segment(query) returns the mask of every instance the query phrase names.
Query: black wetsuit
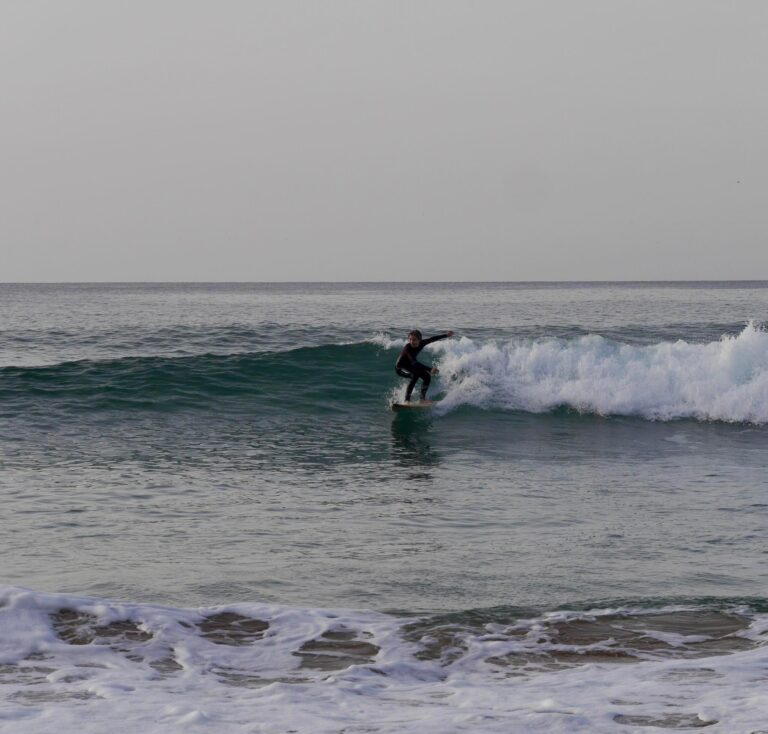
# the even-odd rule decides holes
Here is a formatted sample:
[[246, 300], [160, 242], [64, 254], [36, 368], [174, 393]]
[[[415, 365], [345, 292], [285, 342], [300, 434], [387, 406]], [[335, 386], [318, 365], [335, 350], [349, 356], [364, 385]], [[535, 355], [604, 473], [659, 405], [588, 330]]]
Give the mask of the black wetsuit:
[[426, 345], [439, 340], [447, 338], [449, 334], [442, 334], [421, 340], [418, 347], [414, 347], [407, 343], [401, 352], [395, 366], [397, 374], [410, 380], [406, 390], [405, 400], [409, 401], [418, 379], [422, 379], [421, 400], [425, 399], [431, 380], [431, 368], [419, 362], [416, 357]]

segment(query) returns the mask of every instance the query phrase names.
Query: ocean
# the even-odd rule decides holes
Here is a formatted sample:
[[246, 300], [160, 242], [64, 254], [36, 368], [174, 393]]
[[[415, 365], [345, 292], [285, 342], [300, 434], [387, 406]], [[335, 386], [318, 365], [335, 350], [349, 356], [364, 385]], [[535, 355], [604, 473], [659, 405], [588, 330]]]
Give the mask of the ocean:
[[[0, 488], [4, 518], [0, 538], [0, 730], [22, 734], [56, 732], [175, 732], [338, 734], [686, 731], [699, 728], [732, 734], [768, 733], [768, 331], [768, 281], [714, 283], [0, 284]], [[425, 412], [393, 413], [388, 406], [406, 390], [393, 364], [413, 327], [431, 335], [453, 330], [455, 336], [428, 346], [419, 358], [441, 369], [429, 390], [437, 405]]]

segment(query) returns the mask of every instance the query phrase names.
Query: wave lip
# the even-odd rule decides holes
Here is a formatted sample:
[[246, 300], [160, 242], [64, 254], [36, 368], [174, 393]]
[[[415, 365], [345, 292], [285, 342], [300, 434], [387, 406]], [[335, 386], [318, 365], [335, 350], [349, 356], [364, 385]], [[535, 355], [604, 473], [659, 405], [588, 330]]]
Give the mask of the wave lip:
[[570, 340], [548, 339], [478, 344], [467, 338], [444, 346], [440, 367], [448, 390], [442, 406], [449, 410], [461, 405], [518, 410], [539, 413], [565, 406], [587, 414], [638, 416], [654, 420], [693, 419], [762, 424], [768, 422], [768, 333], [751, 321], [737, 336], [723, 336], [720, 340], [702, 344], [691, 343], [681, 340], [642, 346], [631, 345], [591, 335]]

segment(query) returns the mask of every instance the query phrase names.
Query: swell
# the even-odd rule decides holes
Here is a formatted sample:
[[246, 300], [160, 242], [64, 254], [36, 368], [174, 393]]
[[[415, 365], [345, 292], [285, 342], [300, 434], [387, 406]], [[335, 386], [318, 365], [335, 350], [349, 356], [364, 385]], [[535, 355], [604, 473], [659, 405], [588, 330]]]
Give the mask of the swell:
[[0, 330], [0, 368], [13, 366], [26, 367], [53, 366], [67, 362], [88, 360], [100, 361], [142, 357], [165, 357], [169, 358], [214, 355], [257, 354], [286, 351], [297, 348], [363, 341], [353, 330], [330, 327], [294, 326], [266, 322], [257, 325], [233, 324], [210, 326], [192, 326], [178, 325], [149, 328], [143, 325], [131, 325], [118, 328], [32, 328]]
[[378, 358], [379, 349], [369, 343], [302, 348], [281, 352], [181, 357], [130, 357], [97, 361], [85, 360], [38, 367], [8, 367], [0, 369], [0, 403], [5, 411], [24, 408], [30, 404], [65, 404], [69, 407], [86, 410], [131, 408], [159, 410], [188, 407], [210, 407], [218, 402], [236, 399], [262, 398], [268, 401], [330, 405], [335, 402], [369, 398], [372, 391], [387, 386], [386, 376], [392, 374], [391, 361]]

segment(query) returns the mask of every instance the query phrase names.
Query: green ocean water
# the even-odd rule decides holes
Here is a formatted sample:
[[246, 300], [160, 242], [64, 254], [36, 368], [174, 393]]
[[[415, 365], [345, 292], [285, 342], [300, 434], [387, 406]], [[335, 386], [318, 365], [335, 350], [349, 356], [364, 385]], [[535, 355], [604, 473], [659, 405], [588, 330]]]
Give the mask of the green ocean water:
[[[0, 285], [0, 479], [5, 521], [0, 543], [0, 576], [5, 583], [39, 590], [183, 605], [257, 600], [304, 606], [442, 612], [508, 607], [554, 608], [605, 600], [666, 604], [671, 599], [766, 598], [768, 338], [761, 325], [768, 310], [768, 284], [760, 282], [681, 284], [400, 284]], [[430, 334], [452, 329], [457, 336], [424, 352], [423, 359], [442, 369], [429, 394], [440, 404], [427, 415], [394, 415], [387, 406], [405, 387], [392, 368], [406, 332], [415, 326]]]

